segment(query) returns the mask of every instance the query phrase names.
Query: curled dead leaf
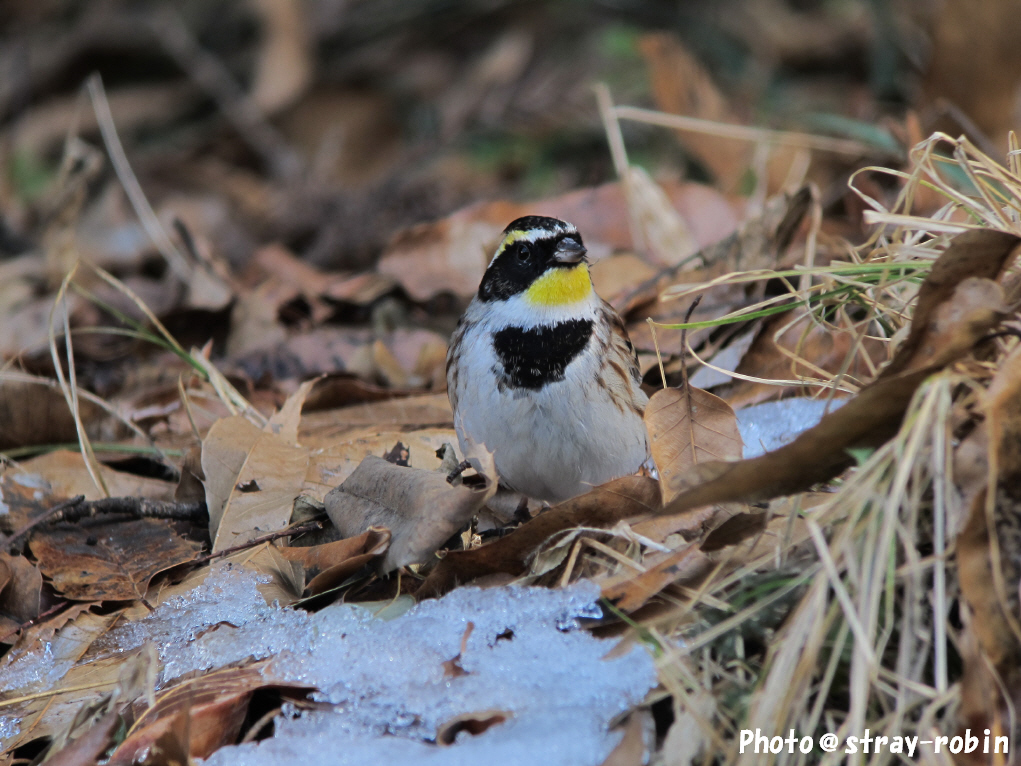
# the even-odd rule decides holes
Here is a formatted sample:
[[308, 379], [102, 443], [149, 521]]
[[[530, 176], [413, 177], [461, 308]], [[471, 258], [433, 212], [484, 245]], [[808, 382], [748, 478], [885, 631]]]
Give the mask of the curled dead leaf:
[[383, 556], [389, 547], [391, 536], [390, 530], [371, 528], [359, 535], [341, 540], [309, 547], [291, 547], [279, 549], [280, 555], [289, 560], [300, 563], [304, 567], [306, 583], [305, 595], [316, 595], [337, 586], [368, 563]]
[[[12, 556], [0, 550], [0, 613], [8, 615], [20, 624], [33, 620], [39, 616], [41, 603], [42, 575], [34, 564], [23, 556]], [[0, 633], [0, 643], [6, 637]]]
[[130, 729], [125, 739], [115, 751], [108, 762], [112, 766], [126, 766], [135, 762], [138, 757], [163, 735], [174, 727], [182, 714], [189, 717], [189, 755], [194, 758], [206, 758], [221, 746], [234, 741], [245, 718], [251, 696], [256, 690], [269, 687], [290, 689], [298, 693], [308, 691], [309, 687], [273, 681], [262, 674], [263, 663], [258, 663], [249, 667], [223, 669], [188, 680], [166, 691], [157, 698], [155, 705], [147, 710]]
[[353, 537], [372, 527], [388, 528], [392, 535], [390, 546], [380, 567], [385, 572], [408, 564], [427, 562], [439, 547], [472, 518], [495, 492], [497, 483], [490, 478], [483, 489], [477, 490], [464, 486], [452, 486], [444, 473], [394, 465], [381, 458], [369, 455], [342, 484], [325, 497], [326, 512], [342, 536]]

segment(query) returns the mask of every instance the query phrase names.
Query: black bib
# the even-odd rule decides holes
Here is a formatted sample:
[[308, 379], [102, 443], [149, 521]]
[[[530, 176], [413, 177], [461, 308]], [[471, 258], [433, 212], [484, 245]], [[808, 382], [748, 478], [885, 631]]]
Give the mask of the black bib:
[[539, 326], [526, 329], [519, 327], [508, 327], [494, 334], [493, 346], [504, 369], [495, 371], [501, 384], [513, 388], [539, 390], [549, 383], [564, 380], [566, 367], [587, 345], [592, 335], [593, 321], [589, 319], [567, 321], [551, 326]]

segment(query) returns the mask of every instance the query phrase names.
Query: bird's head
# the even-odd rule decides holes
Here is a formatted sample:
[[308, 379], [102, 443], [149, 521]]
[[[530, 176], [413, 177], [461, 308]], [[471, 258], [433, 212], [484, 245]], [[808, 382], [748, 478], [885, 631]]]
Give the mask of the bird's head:
[[592, 285], [587, 266], [586, 249], [576, 228], [571, 224], [554, 218], [538, 216], [525, 216], [514, 221], [504, 230], [502, 239], [480, 285], [478, 297], [483, 302], [505, 300], [520, 294], [525, 303], [540, 307], [559, 307], [587, 300], [592, 295]]

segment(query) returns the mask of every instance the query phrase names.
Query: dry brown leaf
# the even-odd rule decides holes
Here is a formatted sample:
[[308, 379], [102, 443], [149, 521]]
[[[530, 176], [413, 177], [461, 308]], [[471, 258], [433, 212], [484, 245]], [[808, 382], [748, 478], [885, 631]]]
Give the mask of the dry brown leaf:
[[[20, 463], [20, 474], [37, 477], [42, 483], [41, 491], [52, 499], [54, 504], [66, 498], [82, 494], [88, 500], [97, 500], [104, 497], [92, 481], [81, 453], [76, 451], [58, 450]], [[112, 497], [143, 497], [155, 500], [171, 500], [175, 489], [173, 483], [114, 470], [100, 463], [99, 471]]]
[[[4, 551], [0, 552], [0, 611], [13, 618], [20, 624], [33, 620], [39, 616], [41, 600], [42, 576], [37, 567], [23, 556], [13, 556]], [[0, 634], [0, 641], [6, 638]]]
[[[0, 379], [0, 451], [18, 447], [75, 442], [78, 438], [74, 419], [59, 388], [14, 380]], [[95, 434], [95, 425], [103, 421], [107, 415], [99, 406], [83, 398], [80, 402], [82, 420], [89, 425], [91, 435]]]
[[[918, 354], [930, 355], [938, 348], [930, 336], [935, 332], [947, 332], [946, 327], [933, 326], [932, 315], [938, 308], [949, 301], [962, 282], [969, 278], [996, 280], [1016, 257], [1021, 239], [1016, 235], [988, 229], [980, 229], [966, 232], [955, 237], [933, 266], [920, 288], [908, 338], [898, 348], [894, 359], [881, 373], [881, 377], [891, 376], [909, 367], [917, 367], [921, 363], [915, 360]], [[995, 307], [1000, 308], [1003, 301], [1002, 296]]]
[[290, 285], [273, 281], [267, 281], [255, 289], [239, 295], [231, 308], [230, 330], [226, 343], [226, 351], [229, 359], [245, 359], [259, 353], [266, 353], [287, 343], [288, 334], [279, 317], [279, 306], [296, 298], [298, 294]]
[[623, 725], [623, 735], [620, 741], [603, 762], [601, 766], [644, 766], [649, 755], [645, 735], [647, 728], [652, 726], [651, 715], [647, 710], [641, 709], [632, 713]]
[[413, 467], [433, 471], [440, 467], [441, 461], [435, 452], [446, 443], [457, 443], [456, 435], [452, 429], [425, 429], [412, 432], [367, 430], [335, 436], [328, 429], [302, 437], [303, 443], [311, 449], [309, 465], [302, 493], [323, 500], [327, 493], [349, 477], [367, 455], [383, 456], [399, 441], [405, 444], [410, 452], [410, 463]]
[[308, 394], [318, 381], [314, 379], [302, 383], [295, 392], [290, 395], [278, 411], [271, 416], [264, 430], [277, 434], [285, 443], [291, 446], [298, 446], [298, 431], [303, 407]]
[[657, 275], [657, 270], [633, 253], [621, 253], [597, 261], [591, 265], [590, 270], [593, 286], [600, 296], [612, 304], [618, 296], [631, 292]]
[[736, 545], [751, 537], [765, 531], [769, 518], [769, 514], [762, 512], [750, 512], [736, 514], [728, 518], [713, 529], [702, 542], [700, 548], [704, 553], [711, 553], [732, 545]]
[[267, 680], [262, 671], [266, 661], [242, 668], [229, 668], [216, 671], [185, 681], [161, 694], [154, 705], [132, 726], [125, 739], [115, 751], [108, 762], [112, 766], [126, 766], [132, 763], [160, 737], [173, 728], [179, 714], [186, 713], [190, 718], [189, 755], [193, 758], [206, 758], [218, 748], [235, 740], [244, 721], [251, 695], [257, 690], [267, 688], [287, 688], [299, 692], [309, 691], [309, 687]]
[[[728, 504], [723, 506], [712, 505], [697, 509], [690, 509], [676, 515], [654, 516], [650, 518], [632, 521], [632, 528], [634, 532], [658, 543], [663, 543], [675, 547], [679, 544], [700, 538], [711, 525], [720, 512], [721, 508], [738, 510], [745, 507], [744, 505]], [[690, 477], [690, 473], [686, 473], [684, 477]]]
[[[617, 296], [612, 305], [623, 314], [640, 317], [641, 321], [632, 322], [628, 328], [636, 348], [645, 351], [655, 351], [651, 328], [645, 318], [663, 324], [712, 320], [739, 308], [751, 305], [760, 300], [764, 293], [764, 283], [715, 285], [700, 292], [701, 301], [689, 317], [693, 297], [658, 301], [661, 294], [669, 288], [702, 283], [733, 272], [774, 267], [794, 239], [811, 205], [811, 191], [806, 187], [792, 194], [780, 194], [768, 199], [761, 215], [745, 221], [738, 230], [721, 240], [703, 248], [697, 255], [702, 268], [673, 268], [660, 271], [655, 278]], [[697, 347], [713, 333], [714, 328], [700, 328], [688, 331], [688, 340], [692, 347]], [[658, 333], [662, 347], [679, 335], [679, 331], [667, 331], [660, 329]]]
[[[932, 7], [930, 36], [931, 56], [924, 82], [924, 93], [928, 108], [939, 107], [948, 102], [965, 114], [999, 148], [1008, 131], [1017, 129], [1017, 88], [1021, 78], [1021, 62], [1014, 56], [1003, 54], [1012, 49], [1021, 31], [1015, 0], [987, 0], [981, 3], [973, 3], [968, 0], [948, 0]], [[956, 136], [963, 126], [956, 120], [946, 120]]]
[[210, 534], [215, 552], [234, 546], [264, 534], [281, 529], [289, 522], [295, 498], [300, 494], [308, 465], [308, 451], [290, 445], [277, 435], [262, 431], [240, 415], [215, 422], [203, 442], [201, 465], [205, 476], [206, 499], [210, 520]]
[[627, 612], [635, 611], [644, 605], [654, 596], [669, 585], [680, 581], [691, 582], [708, 572], [712, 565], [711, 561], [699, 548], [697, 544], [692, 543], [676, 551], [670, 552], [662, 552], [646, 557], [643, 563], [648, 568], [637, 575], [629, 571], [609, 578], [601, 583], [602, 595], [613, 603], [621, 610]]
[[423, 582], [416, 594], [418, 598], [437, 597], [460, 585], [487, 575], [502, 573], [516, 576], [523, 573], [538, 549], [556, 534], [577, 526], [608, 527], [623, 519], [631, 518], [652, 512], [660, 506], [658, 482], [644, 477], [630, 476], [617, 479], [549, 509], [504, 537], [475, 549], [448, 552]]
[[[649, 68], [653, 94], [658, 108], [668, 113], [685, 115], [720, 122], [738, 122], [724, 95], [720, 92], [707, 71], [672, 33], [645, 34], [639, 41], [639, 49]], [[751, 150], [745, 143], [736, 144], [733, 140], [690, 132], [679, 132], [678, 137], [682, 144], [697, 157], [702, 164], [712, 172], [721, 188], [734, 190], [750, 166]]]
[[372, 527], [388, 528], [392, 535], [391, 543], [380, 568], [386, 572], [411, 563], [424, 563], [453, 535], [476, 514], [496, 490], [495, 471], [489, 472], [484, 490], [449, 484], [446, 473], [398, 466], [376, 456], [367, 456], [342, 484], [327, 495], [324, 502], [331, 521], [343, 537], [353, 537]]
[[111, 710], [65, 747], [53, 753], [48, 753], [44, 762], [53, 766], [87, 766], [97, 762], [109, 747], [113, 732], [122, 719], [117, 710]]
[[[740, 123], [736, 115], [706, 69], [684, 46], [674, 34], [663, 32], [644, 35], [639, 42], [639, 48], [649, 68], [653, 94], [658, 108], [665, 112], [725, 123]], [[751, 166], [754, 147], [749, 142], [687, 131], [678, 131], [678, 139], [715, 176], [718, 186], [726, 191], [735, 191]], [[769, 189], [778, 191], [787, 177], [797, 150], [787, 147], [773, 147], [768, 161]]]
[[5, 512], [0, 513], [0, 534], [9, 535], [21, 529], [33, 519], [57, 504], [60, 500], [52, 499], [49, 493], [49, 485], [42, 476], [24, 472], [18, 467], [8, 464], [0, 475], [0, 501]]
[[391, 535], [389, 530], [370, 529], [357, 536], [319, 545], [307, 547], [291, 547], [279, 549], [280, 554], [288, 560], [300, 563], [304, 569], [306, 584], [305, 595], [316, 595], [337, 586], [368, 563], [384, 555], [390, 544]]
[[300, 438], [303, 444], [308, 443], [324, 446], [349, 430], [372, 428], [393, 431], [442, 427], [447, 428], [453, 433], [453, 416], [446, 393], [440, 393], [370, 402], [337, 409], [316, 411], [307, 414], [301, 419]]
[[79, 601], [132, 600], [143, 598], [151, 578], [159, 572], [193, 559], [201, 549], [201, 545], [178, 536], [170, 522], [154, 519], [139, 519], [87, 527], [67, 526], [37, 531], [31, 539], [30, 548], [43, 573], [64, 597]]
[[[727, 464], [711, 463], [696, 466], [701, 476], [662, 510], [664, 514], [674, 514], [698, 507], [721, 502], [763, 500], [803, 490], [830, 479], [854, 463], [848, 449], [878, 446], [895, 434], [916, 389], [929, 375], [965, 354], [1004, 317], [1002, 288], [989, 278], [971, 277], [972, 273], [998, 275], [1013, 254], [1020, 238], [997, 231], [979, 230], [956, 236], [934, 265], [930, 275], [919, 289], [919, 303], [909, 336], [881, 375], [841, 408], [824, 416], [820, 423], [800, 435], [794, 442], [757, 458]], [[706, 471], [716, 474], [706, 481]]]
[[663, 502], [669, 503], [680, 491], [674, 478], [696, 464], [710, 460], [727, 461], [741, 459], [743, 446], [735, 413], [727, 403], [715, 395], [689, 385], [685, 389], [667, 388], [653, 394], [646, 408], [644, 418], [649, 435], [652, 455], [659, 472]]
[[[877, 364], [887, 359], [889, 344], [869, 336], [859, 339], [861, 331], [842, 316], [834, 323], [821, 323], [804, 309], [800, 308], [771, 318], [764, 322], [734, 370], [740, 375], [773, 380], [795, 380], [806, 377], [817, 379], [825, 377], [819, 371], [835, 375], [843, 373], [856, 382], [871, 378], [871, 370], [864, 362], [863, 353]], [[728, 403], [738, 409], [773, 399], [781, 399], [790, 395], [814, 395], [821, 391], [822, 387], [781, 386], [776, 384], [737, 379], [731, 385], [726, 395]]]

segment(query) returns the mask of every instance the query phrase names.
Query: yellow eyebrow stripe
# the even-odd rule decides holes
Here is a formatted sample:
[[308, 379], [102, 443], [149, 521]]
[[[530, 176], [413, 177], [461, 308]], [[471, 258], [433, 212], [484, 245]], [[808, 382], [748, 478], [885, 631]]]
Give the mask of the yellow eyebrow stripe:
[[508, 232], [500, 244], [494, 257], [494, 259], [500, 255], [512, 243], [528, 236], [528, 232], [523, 230], [513, 230]]
[[534, 281], [524, 294], [525, 301], [535, 306], [560, 306], [578, 302], [590, 296], [592, 287], [587, 265], [582, 262], [570, 268], [552, 268]]

